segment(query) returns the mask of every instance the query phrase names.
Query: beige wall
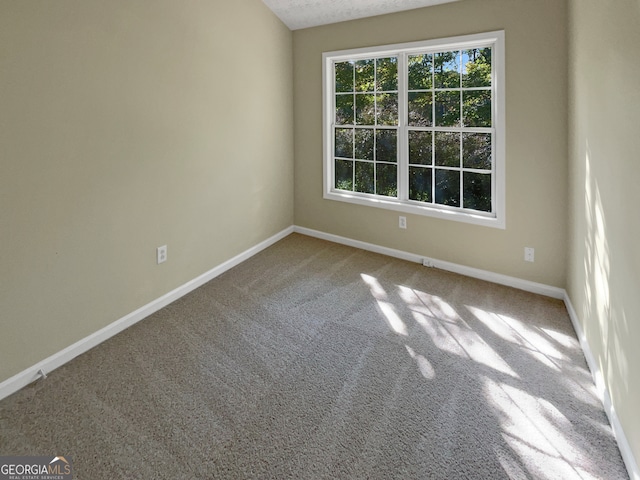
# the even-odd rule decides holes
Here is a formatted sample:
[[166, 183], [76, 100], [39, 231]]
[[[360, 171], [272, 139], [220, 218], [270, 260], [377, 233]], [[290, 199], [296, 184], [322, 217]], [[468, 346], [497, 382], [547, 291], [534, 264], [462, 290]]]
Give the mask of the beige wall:
[[[292, 34], [260, 0], [208, 1], [57, 0], [52, 2], [0, 0], [0, 382], [153, 300], [285, 228], [293, 224]], [[155, 248], [167, 243], [169, 262], [159, 266], [155, 262]]]
[[640, 216], [637, 209], [640, 204], [640, 129], [640, 63], [637, 58], [640, 41], [640, 3], [636, 0], [573, 0], [570, 5], [570, 145], [570, 217], [568, 291], [591, 349], [603, 375], [614, 406], [636, 460], [640, 460], [640, 347]]
[[[564, 287], [565, 278], [567, 150], [566, 68], [566, 3], [562, 1], [465, 0], [459, 2], [389, 15], [302, 30], [294, 32], [295, 183], [295, 220], [298, 225], [418, 254], [560, 287]], [[327, 51], [459, 35], [505, 29], [506, 45], [506, 175], [507, 203], [506, 230], [491, 228], [407, 214], [408, 230], [398, 230], [398, 212], [322, 199], [322, 114], [321, 53]], [[536, 260], [534, 264], [523, 262], [524, 246], [536, 248]]]

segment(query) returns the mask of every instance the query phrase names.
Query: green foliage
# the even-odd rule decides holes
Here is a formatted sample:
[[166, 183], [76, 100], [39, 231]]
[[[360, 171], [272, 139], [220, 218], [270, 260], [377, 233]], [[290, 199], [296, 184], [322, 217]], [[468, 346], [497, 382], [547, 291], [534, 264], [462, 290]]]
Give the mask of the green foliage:
[[463, 91], [463, 98], [464, 126], [473, 127], [490, 127], [492, 124], [491, 99], [491, 90], [475, 90], [473, 91]]
[[463, 196], [464, 208], [472, 209], [487, 212], [491, 211], [491, 175], [487, 174], [468, 172], [464, 172], [463, 183], [464, 187]]
[[398, 95], [395, 93], [385, 93], [376, 95], [376, 109], [377, 125], [398, 125]]
[[336, 159], [335, 162], [335, 184], [336, 188], [344, 190], [353, 191], [353, 162], [348, 160], [344, 160]]
[[435, 174], [435, 203], [456, 207], [460, 206], [460, 171], [456, 170], [448, 170], [436, 169]]
[[433, 123], [432, 118], [433, 113], [432, 110], [433, 92], [408, 92], [408, 125], [413, 126], [421, 126], [425, 127], [432, 126]]
[[375, 96], [372, 94], [362, 94], [358, 93], [356, 96], [355, 119], [357, 125], [375, 125]]
[[376, 194], [380, 195], [393, 197], [397, 196], [397, 164], [392, 164], [376, 163]]
[[353, 129], [349, 128], [335, 128], [335, 156], [345, 158], [353, 158]]
[[353, 79], [354, 69], [353, 62], [340, 62], [335, 64], [335, 92], [353, 92], [354, 77]]
[[491, 170], [492, 165], [491, 152], [492, 148], [491, 141], [491, 135], [482, 133], [463, 133], [462, 143], [463, 147], [463, 167], [467, 168]]
[[365, 128], [367, 129], [360, 128], [355, 130], [355, 158], [363, 160], [374, 160], [374, 129]]
[[460, 90], [455, 90], [453, 91], [439, 91], [435, 92], [435, 126], [460, 126]]
[[378, 129], [376, 132], [376, 161], [390, 162], [394, 163], [397, 162], [397, 131], [393, 129]]
[[412, 55], [408, 56], [408, 86], [409, 90], [420, 90], [431, 89], [433, 85], [433, 81], [432, 77], [433, 73], [433, 54], [423, 54], [421, 55]]
[[380, 58], [376, 59], [376, 91], [380, 92], [385, 91], [397, 91], [398, 87], [397, 57], [389, 57], [387, 58]]
[[432, 165], [432, 139], [433, 135], [432, 132], [426, 131], [408, 131], [409, 155], [409, 163], [413, 164]]
[[352, 125], [354, 122], [354, 107], [353, 100], [354, 102], [353, 94], [347, 93], [349, 94], [336, 94], [336, 114], [335, 123], [339, 125]]
[[435, 132], [435, 164], [439, 166], [460, 167], [460, 134], [455, 132]]
[[474, 49], [463, 51], [463, 58], [465, 61], [462, 80], [462, 86], [466, 88], [477, 87], [487, 87], [491, 86], [491, 73], [492, 69], [491, 62], [491, 48], [486, 48], [482, 49]]
[[432, 190], [432, 168], [416, 167], [409, 167], [409, 199], [424, 202], [432, 202], [431, 194]]
[[375, 92], [375, 61], [372, 59], [367, 59], [365, 60], [359, 60], [355, 62], [355, 92]]
[[355, 191], [365, 193], [375, 193], [374, 182], [374, 162], [367, 162], [355, 161]]
[[435, 88], [460, 88], [461, 84], [460, 73], [460, 51], [451, 51], [447, 52], [436, 53], [434, 59], [434, 80]]

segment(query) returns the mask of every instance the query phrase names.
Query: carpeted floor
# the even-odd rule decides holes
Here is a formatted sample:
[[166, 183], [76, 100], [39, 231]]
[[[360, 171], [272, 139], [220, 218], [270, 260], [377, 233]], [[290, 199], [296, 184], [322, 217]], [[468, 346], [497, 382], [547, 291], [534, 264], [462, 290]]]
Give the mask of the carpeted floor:
[[73, 459], [76, 480], [207, 478], [335, 479], [501, 479], [624, 479], [628, 476], [562, 302], [363, 251], [293, 234], [242, 264], [12, 396], [0, 402], [0, 455], [64, 455]]

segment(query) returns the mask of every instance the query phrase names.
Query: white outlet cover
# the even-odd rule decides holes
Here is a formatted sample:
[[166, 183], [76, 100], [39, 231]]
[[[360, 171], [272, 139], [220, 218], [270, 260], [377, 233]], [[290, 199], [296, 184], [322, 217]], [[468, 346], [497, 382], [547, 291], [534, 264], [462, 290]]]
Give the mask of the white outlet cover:
[[159, 264], [164, 263], [167, 259], [167, 246], [165, 245], [157, 248], [157, 263]]
[[528, 262], [534, 262], [535, 255], [535, 251], [534, 248], [529, 247], [525, 247], [524, 252], [524, 260]]

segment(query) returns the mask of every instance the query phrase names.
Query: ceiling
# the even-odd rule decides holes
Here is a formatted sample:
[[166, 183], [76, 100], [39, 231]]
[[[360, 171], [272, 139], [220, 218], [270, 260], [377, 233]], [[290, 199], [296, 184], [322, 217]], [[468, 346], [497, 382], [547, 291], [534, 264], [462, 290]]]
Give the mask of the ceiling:
[[334, 23], [361, 18], [396, 12], [456, 1], [458, 0], [262, 0], [268, 7], [292, 30]]

